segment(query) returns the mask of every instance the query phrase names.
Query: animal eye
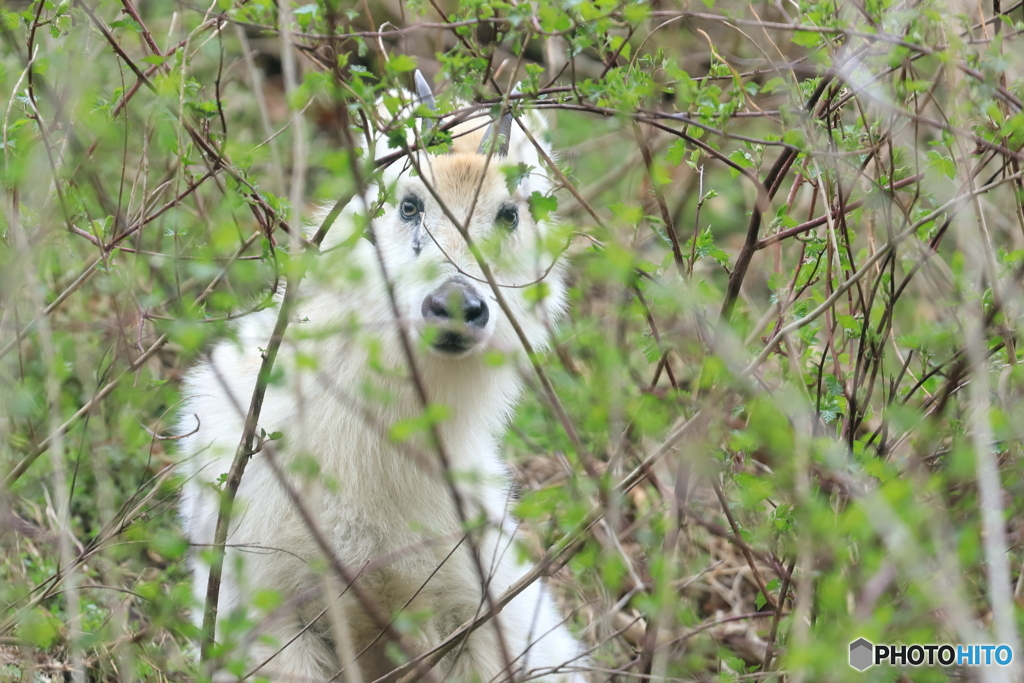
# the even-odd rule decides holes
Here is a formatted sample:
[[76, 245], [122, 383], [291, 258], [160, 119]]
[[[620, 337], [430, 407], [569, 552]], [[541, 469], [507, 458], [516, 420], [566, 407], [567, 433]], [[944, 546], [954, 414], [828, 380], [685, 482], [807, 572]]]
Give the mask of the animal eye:
[[409, 199], [404, 199], [400, 205], [400, 212], [403, 219], [410, 220], [416, 217], [421, 212], [421, 208], [419, 204], [413, 200]]
[[498, 212], [496, 219], [497, 224], [508, 230], [512, 230], [516, 228], [518, 224], [519, 218], [518, 208], [509, 204], [508, 206], [503, 206]]

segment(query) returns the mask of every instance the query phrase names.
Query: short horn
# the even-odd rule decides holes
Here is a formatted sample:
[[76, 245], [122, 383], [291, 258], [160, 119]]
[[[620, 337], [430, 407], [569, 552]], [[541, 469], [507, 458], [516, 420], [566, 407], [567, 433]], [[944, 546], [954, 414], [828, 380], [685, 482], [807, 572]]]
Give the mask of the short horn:
[[[496, 134], [499, 136], [498, 144], [493, 153], [499, 157], [505, 157], [508, 153], [513, 117], [510, 110], [502, 115], [498, 122]], [[486, 130], [477, 151], [480, 154], [487, 154], [492, 143], [491, 138], [495, 131], [495, 127], [493, 121]], [[510, 96], [515, 96], [520, 94], [517, 86], [511, 91]]]
[[[417, 97], [420, 103], [432, 111], [436, 111], [436, 103], [430, 86], [425, 78], [418, 68], [413, 75], [417, 93]], [[429, 133], [432, 131], [436, 124], [433, 119], [424, 119], [422, 126], [422, 135], [429, 138]]]
[[418, 68], [414, 74], [414, 79], [418, 98], [420, 102], [432, 111], [436, 111], [436, 103], [431, 89], [427, 81], [420, 70]]

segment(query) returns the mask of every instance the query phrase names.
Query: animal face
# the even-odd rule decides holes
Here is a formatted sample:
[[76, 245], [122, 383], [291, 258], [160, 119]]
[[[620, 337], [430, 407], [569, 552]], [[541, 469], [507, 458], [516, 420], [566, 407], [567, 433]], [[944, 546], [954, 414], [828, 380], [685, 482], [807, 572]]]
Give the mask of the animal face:
[[[478, 121], [471, 121], [453, 130], [454, 148], [450, 153], [434, 155], [419, 152], [395, 181], [384, 217], [375, 221], [375, 233], [404, 316], [437, 357], [457, 358], [487, 349], [512, 350], [522, 345], [484, 271], [486, 265], [508, 308], [533, 346], [543, 346], [546, 336], [545, 319], [562, 311], [563, 289], [560, 269], [552, 268], [553, 258], [546, 243], [549, 226], [533, 220], [528, 200], [533, 191], [546, 192], [550, 187], [532, 143], [517, 125], [510, 125], [508, 149], [504, 155], [479, 152], [490, 129], [484, 131]], [[531, 171], [514, 187], [510, 188], [503, 168], [523, 169], [522, 163]]]

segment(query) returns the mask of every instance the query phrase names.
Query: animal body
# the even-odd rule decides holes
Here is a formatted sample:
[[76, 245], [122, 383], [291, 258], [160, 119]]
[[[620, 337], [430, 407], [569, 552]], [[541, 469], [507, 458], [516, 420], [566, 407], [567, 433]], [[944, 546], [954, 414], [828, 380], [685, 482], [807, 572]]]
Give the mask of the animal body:
[[[499, 456], [500, 441], [521, 390], [514, 358], [524, 347], [458, 225], [486, 256], [509, 309], [534, 349], [545, 348], [549, 324], [562, 314], [565, 298], [561, 269], [545, 246], [549, 226], [532, 218], [527, 198], [551, 188], [534, 146], [508, 115], [486, 127], [486, 119], [471, 119], [453, 130], [453, 150], [440, 154], [419, 153], [385, 172], [387, 204], [369, 231], [374, 241], [358, 237], [367, 223], [359, 218], [380, 196], [376, 190], [351, 202], [328, 234], [317, 263], [299, 291], [293, 320], [277, 361], [284, 379], [269, 386], [258, 424], [262, 432], [283, 434], [267, 446], [336, 556], [388, 618], [404, 611], [406, 640], [424, 653], [487, 608], [484, 591], [496, 598], [530, 569], [515, 546], [509, 475]], [[263, 664], [258, 674], [282, 681], [327, 681], [348, 665], [338, 680], [373, 680], [392, 671], [394, 646], [350, 589], [343, 594], [310, 530], [263, 452], [255, 453], [238, 488], [227, 544], [219, 624], [243, 614], [256, 622], [256, 638], [242, 639], [246, 671]], [[209, 569], [200, 552], [213, 541], [220, 500], [217, 481], [228, 471], [243, 430], [244, 416], [278, 312], [275, 307], [242, 319], [235, 340], [220, 343], [187, 375], [181, 433], [192, 431], [197, 414], [201, 427], [179, 441], [188, 478], [180, 508], [194, 550], [191, 561], [197, 598], [205, 597]], [[438, 681], [499, 681], [524, 677], [568, 683], [582, 681], [579, 642], [570, 634], [544, 585], [535, 581], [440, 662], [432, 673]], [[447, 463], [423, 430], [405, 429], [425, 413], [401, 337], [407, 335], [418, 381], [431, 405], [445, 407], [436, 427]], [[251, 607], [252, 596], [266, 589], [276, 591], [283, 604], [266, 616]], [[511, 190], [500, 167], [522, 163], [531, 171]], [[432, 107], [433, 99], [417, 71], [420, 101]], [[538, 300], [525, 285], [542, 281], [546, 294]]]

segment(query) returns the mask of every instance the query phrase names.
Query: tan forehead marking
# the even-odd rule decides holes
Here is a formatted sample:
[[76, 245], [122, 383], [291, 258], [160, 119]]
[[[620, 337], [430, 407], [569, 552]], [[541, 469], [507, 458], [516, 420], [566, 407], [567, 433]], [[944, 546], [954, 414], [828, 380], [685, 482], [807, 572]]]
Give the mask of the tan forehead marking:
[[[481, 195], [478, 201], [483, 201], [485, 196], [493, 196], [493, 188], [500, 188], [504, 196], [507, 192], [502, 177], [498, 160], [492, 157], [488, 166], [485, 155], [473, 154], [447, 154], [434, 157], [429, 160], [429, 169], [424, 180], [432, 184], [435, 192], [449, 204], [453, 210], [457, 206], [468, 207], [479, 187]], [[481, 186], [481, 177], [485, 173], [485, 181]]]
[[[482, 126], [479, 120], [471, 120], [458, 125], [452, 130], [453, 138], [452, 152], [429, 157], [424, 180], [433, 184], [435, 192], [448, 202], [464, 205], [459, 208], [467, 208], [478, 188], [485, 193], [495, 186], [504, 189], [500, 167], [504, 160], [492, 155], [488, 164], [487, 155], [476, 153], [486, 131], [487, 126]], [[486, 173], [486, 181], [481, 187], [481, 177]]]

